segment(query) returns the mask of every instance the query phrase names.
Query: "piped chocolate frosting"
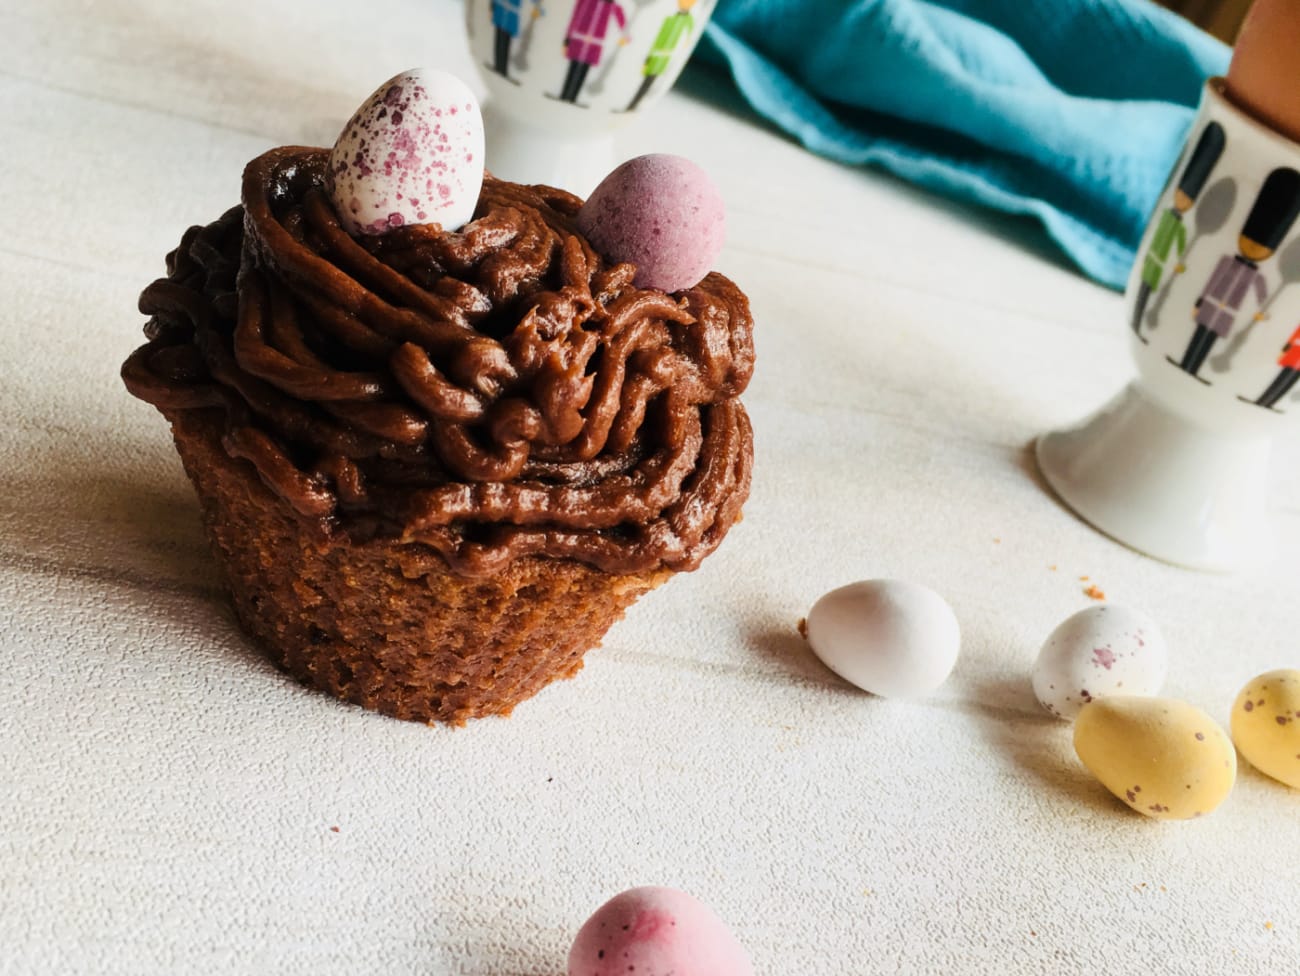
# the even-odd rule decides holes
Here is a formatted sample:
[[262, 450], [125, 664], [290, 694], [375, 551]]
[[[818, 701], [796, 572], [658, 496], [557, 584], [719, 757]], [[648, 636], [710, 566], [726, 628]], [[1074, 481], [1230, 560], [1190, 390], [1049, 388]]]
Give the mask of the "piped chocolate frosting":
[[754, 359], [749, 302], [730, 280], [713, 272], [694, 287], [672, 295], [633, 287], [634, 265], [606, 263], [575, 227], [580, 200], [562, 191], [485, 179], [474, 220], [457, 233], [431, 225], [405, 226], [378, 237], [354, 238], [342, 229], [325, 189], [327, 150], [287, 146], [257, 157], [245, 170], [241, 204], [210, 225], [191, 228], [167, 260], [168, 274], [146, 288], [140, 299], [148, 340], [122, 367], [129, 391], [163, 411], [218, 410], [224, 413], [226, 452], [253, 464], [262, 481], [302, 518], [361, 543], [378, 536], [433, 547], [459, 575], [484, 577], [525, 556], [572, 558], [613, 573], [692, 569], [721, 542], [748, 494], [753, 434], [739, 396], [751, 377]]

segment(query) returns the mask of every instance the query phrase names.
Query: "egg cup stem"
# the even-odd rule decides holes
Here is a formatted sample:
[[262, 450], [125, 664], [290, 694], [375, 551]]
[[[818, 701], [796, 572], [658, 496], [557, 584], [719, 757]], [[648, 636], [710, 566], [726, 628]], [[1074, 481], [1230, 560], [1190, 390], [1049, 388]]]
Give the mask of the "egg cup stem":
[[1041, 472], [1058, 496], [1085, 521], [1124, 544], [1159, 559], [1190, 568], [1221, 572], [1235, 571], [1265, 560], [1271, 549], [1265, 514], [1271, 437], [1241, 435], [1194, 426], [1143, 393], [1136, 381], [1100, 410], [1077, 425], [1041, 436], [1035, 448]]
[[483, 107], [489, 170], [498, 178], [528, 184], [544, 184], [561, 188], [585, 197], [613, 169], [615, 154], [613, 132], [600, 132], [587, 135], [573, 135], [535, 127], [505, 113], [498, 104], [490, 102]]

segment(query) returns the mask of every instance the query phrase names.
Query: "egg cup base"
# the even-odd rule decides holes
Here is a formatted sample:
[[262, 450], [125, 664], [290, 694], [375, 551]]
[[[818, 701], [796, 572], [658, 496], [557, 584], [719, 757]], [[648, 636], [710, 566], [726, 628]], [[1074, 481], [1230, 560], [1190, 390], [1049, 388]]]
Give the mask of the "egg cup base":
[[1104, 407], [1075, 426], [1047, 433], [1036, 442], [1036, 456], [1042, 476], [1065, 505], [1101, 532], [1140, 552], [1172, 564], [1211, 572], [1234, 572], [1266, 561], [1270, 553], [1266, 498], [1271, 439], [1211, 430], [1190, 424], [1142, 391], [1137, 381]]

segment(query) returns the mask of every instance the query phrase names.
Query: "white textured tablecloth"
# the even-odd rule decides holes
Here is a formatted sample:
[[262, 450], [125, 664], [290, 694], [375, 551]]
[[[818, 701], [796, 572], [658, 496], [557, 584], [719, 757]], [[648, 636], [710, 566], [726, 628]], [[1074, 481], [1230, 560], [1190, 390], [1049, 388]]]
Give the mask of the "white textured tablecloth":
[[[504, 719], [453, 730], [400, 723], [303, 690], [266, 663], [233, 625], [200, 534], [196, 505], [158, 414], [123, 391], [118, 364], [142, 340], [135, 299], [189, 223], [209, 221], [234, 202], [244, 161], [275, 143], [326, 143], [371, 87], [403, 67], [433, 62], [470, 75], [456, 5], [441, 2], [9, 0], [0, 6], [0, 922], [0, 973], [562, 974], [569, 941], [587, 914], [618, 889], [649, 882], [686, 888], [716, 908], [751, 951], [759, 974], [1294, 973], [1300, 957], [1300, 797], [1243, 766], [1234, 795], [1215, 815], [1193, 823], [1148, 823], [1116, 803], [1075, 761], [1067, 730], [1037, 709], [1026, 676], [1039, 644], [1059, 619], [1089, 603], [1081, 576], [1161, 621], [1174, 653], [1168, 689], [1224, 721], [1237, 688], [1257, 671], [1299, 664], [1300, 474], [1294, 442], [1282, 448], [1275, 484], [1281, 559], [1255, 574], [1229, 579], [1183, 572], [1142, 558], [1089, 530], [1043, 491], [1027, 446], [1037, 432], [1090, 410], [1129, 375], [1119, 299], [1062, 269], [1028, 229], [923, 196], [890, 179], [825, 163], [727, 110], [676, 93], [621, 142], [626, 155], [655, 149], [692, 155], [719, 178], [730, 210], [730, 239], [719, 265], [751, 295], [760, 365], [746, 400], [756, 426], [757, 470], [746, 517], [704, 567], [643, 598], [574, 680], [551, 687]], [[964, 651], [953, 678], [927, 702], [880, 701], [843, 684], [812, 658], [794, 627], [824, 589], [873, 575], [910, 577], [949, 598], [964, 628]]]

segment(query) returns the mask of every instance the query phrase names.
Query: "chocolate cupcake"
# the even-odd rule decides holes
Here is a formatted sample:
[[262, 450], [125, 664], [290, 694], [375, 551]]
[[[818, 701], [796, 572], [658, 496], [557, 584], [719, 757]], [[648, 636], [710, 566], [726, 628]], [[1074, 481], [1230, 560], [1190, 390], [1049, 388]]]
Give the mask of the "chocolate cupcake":
[[[470, 717], [505, 713], [555, 678], [571, 676], [633, 600], [676, 572], [695, 569], [737, 521], [749, 488], [753, 433], [739, 398], [753, 370], [752, 323], [745, 295], [716, 272], [675, 293], [634, 285], [637, 268], [602, 256], [576, 228], [581, 200], [562, 191], [483, 179], [471, 221], [453, 232], [435, 222], [446, 212], [418, 202], [431, 221], [369, 220], [352, 186], [340, 193], [339, 150], [288, 147], [254, 159], [245, 170], [241, 204], [207, 226], [191, 228], [140, 300], [148, 342], [129, 357], [121, 372], [129, 391], [162, 411], [201, 504], [204, 524], [241, 624], [287, 672], [319, 689], [398, 718], [461, 723]], [[374, 98], [430, 99], [428, 74], [407, 73], [379, 90]]]

